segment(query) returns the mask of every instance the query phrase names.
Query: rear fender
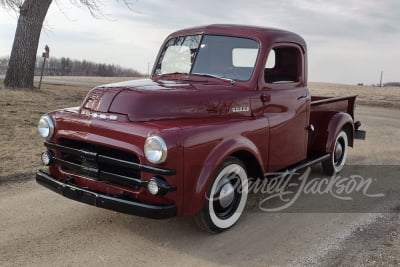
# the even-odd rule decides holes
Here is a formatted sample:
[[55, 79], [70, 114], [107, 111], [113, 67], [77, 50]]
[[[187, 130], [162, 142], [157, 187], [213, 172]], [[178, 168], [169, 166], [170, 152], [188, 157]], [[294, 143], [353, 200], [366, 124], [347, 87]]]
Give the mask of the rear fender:
[[327, 133], [326, 148], [326, 152], [332, 153], [334, 149], [335, 141], [338, 134], [342, 129], [346, 131], [348, 138], [348, 143], [350, 147], [353, 147], [354, 126], [353, 121], [353, 120], [350, 114], [341, 112], [336, 114], [331, 118], [331, 119], [328, 126]]
[[354, 129], [353, 120], [350, 114], [343, 112], [321, 111], [314, 111], [311, 117], [311, 124], [313, 124], [316, 130], [308, 136], [310, 137], [309, 144], [309, 154], [318, 153], [333, 153], [334, 143], [337, 135], [342, 128], [346, 131], [348, 138], [348, 142], [349, 146], [353, 147]]

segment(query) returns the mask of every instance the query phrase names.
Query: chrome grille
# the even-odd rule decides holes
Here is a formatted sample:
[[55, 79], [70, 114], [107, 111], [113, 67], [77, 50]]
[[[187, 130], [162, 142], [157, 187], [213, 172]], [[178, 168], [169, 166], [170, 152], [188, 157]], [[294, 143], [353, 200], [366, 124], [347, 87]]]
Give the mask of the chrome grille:
[[61, 139], [59, 144], [55, 144], [46, 142], [45, 144], [48, 148], [59, 151], [62, 156], [54, 158], [55, 162], [61, 166], [64, 171], [82, 175], [101, 181], [107, 181], [115, 184], [137, 188], [141, 187], [140, 172], [140, 166], [139, 158], [134, 154], [124, 151], [80, 141], [68, 139]]

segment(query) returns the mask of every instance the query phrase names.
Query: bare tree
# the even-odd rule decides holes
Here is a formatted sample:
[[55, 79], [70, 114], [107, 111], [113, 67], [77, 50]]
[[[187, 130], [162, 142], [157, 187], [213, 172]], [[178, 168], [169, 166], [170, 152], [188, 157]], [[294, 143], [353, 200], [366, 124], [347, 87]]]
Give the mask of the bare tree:
[[[29, 88], [33, 88], [34, 72], [35, 62], [42, 26], [49, 8], [53, 0], [0, 0], [0, 6], [12, 9], [19, 12], [19, 16], [8, 67], [4, 82], [5, 87], [12, 88], [19, 88], [24, 87]], [[97, 17], [101, 17], [103, 13], [101, 9], [99, 0], [70, 0], [71, 4], [88, 8], [88, 9], [92, 16]], [[123, 2], [128, 5], [126, 1]]]

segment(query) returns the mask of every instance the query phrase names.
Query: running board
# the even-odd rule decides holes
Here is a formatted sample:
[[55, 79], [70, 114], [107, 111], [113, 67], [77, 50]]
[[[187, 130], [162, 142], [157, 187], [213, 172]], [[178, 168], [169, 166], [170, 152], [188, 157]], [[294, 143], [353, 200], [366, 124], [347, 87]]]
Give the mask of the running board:
[[284, 169], [281, 171], [280, 172], [268, 173], [265, 174], [265, 177], [270, 176], [282, 176], [288, 173], [297, 173], [298, 171], [306, 168], [321, 162], [329, 159], [330, 155], [328, 153], [321, 156], [307, 160], [301, 162], [297, 164], [293, 165], [286, 169]]
[[302, 162], [297, 165], [292, 166], [292, 168], [290, 169], [287, 170], [291, 172], [296, 172], [300, 170], [304, 169], [308, 167], [316, 164], [326, 160], [329, 159], [330, 155], [330, 154], [327, 153], [319, 157], [313, 159], [307, 160]]
[[326, 160], [329, 159], [330, 155], [330, 154], [327, 153], [319, 157], [312, 159], [306, 160], [305, 162], [301, 162], [297, 165], [293, 166], [289, 171], [296, 172], [300, 170], [304, 169], [311, 166]]

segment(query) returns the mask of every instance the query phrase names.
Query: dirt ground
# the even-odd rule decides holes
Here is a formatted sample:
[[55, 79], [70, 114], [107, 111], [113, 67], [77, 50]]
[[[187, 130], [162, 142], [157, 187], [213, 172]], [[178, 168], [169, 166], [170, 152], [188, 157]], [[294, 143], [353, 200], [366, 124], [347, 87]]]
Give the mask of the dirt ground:
[[[78, 265], [97, 266], [144, 266], [176, 265], [182, 266], [398, 266], [400, 262], [400, 213], [343, 213], [331, 212], [269, 213], [257, 211], [257, 196], [252, 196], [242, 219], [233, 229], [218, 235], [210, 235], [198, 230], [190, 218], [161, 220], [152, 220], [118, 213], [89, 206], [66, 199], [36, 184], [33, 179], [35, 170], [41, 167], [39, 157], [43, 149], [42, 142], [37, 133], [36, 127], [39, 116], [47, 111], [59, 108], [79, 105], [89, 89], [98, 83], [105, 83], [116, 80], [71, 78], [67, 79], [54, 78], [46, 80], [42, 90], [22, 90], [12, 91], [0, 89], [0, 105], [1, 109], [0, 134], [0, 266], [74, 266]], [[380, 88], [311, 83], [312, 94], [329, 95], [342, 95], [359, 94], [362, 105], [358, 105], [356, 115], [367, 131], [367, 141], [356, 141], [354, 149], [349, 151], [347, 173], [355, 172], [358, 165], [400, 165], [400, 108], [400, 88]], [[398, 176], [397, 172], [385, 171], [382, 176]], [[391, 205], [400, 208], [400, 199], [393, 199]], [[319, 174], [320, 168], [315, 166], [313, 173]]]

